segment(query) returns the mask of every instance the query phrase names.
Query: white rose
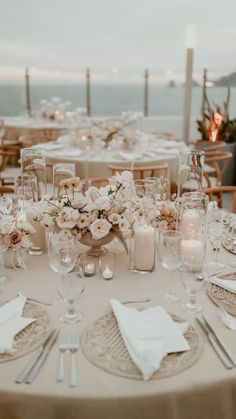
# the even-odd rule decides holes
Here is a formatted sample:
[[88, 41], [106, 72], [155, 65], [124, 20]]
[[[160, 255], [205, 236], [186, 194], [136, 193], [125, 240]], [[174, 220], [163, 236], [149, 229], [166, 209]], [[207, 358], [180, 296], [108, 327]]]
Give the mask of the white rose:
[[90, 225], [90, 231], [92, 235], [93, 239], [97, 240], [102, 238], [106, 236], [109, 232], [112, 227], [112, 224], [110, 223], [105, 219], [99, 219], [95, 221]]
[[62, 211], [61, 211], [56, 219], [56, 221], [59, 227], [63, 229], [69, 228], [74, 228], [77, 223], [79, 216], [79, 212], [70, 207], [64, 207]]
[[90, 187], [86, 193], [85, 193], [87, 201], [87, 204], [85, 208], [86, 211], [99, 210], [108, 210], [110, 206], [110, 202], [109, 197], [105, 195], [103, 190], [99, 190], [95, 187]]
[[87, 214], [81, 214], [79, 217], [79, 218], [77, 222], [77, 227], [81, 229], [88, 227], [90, 223], [90, 220]]

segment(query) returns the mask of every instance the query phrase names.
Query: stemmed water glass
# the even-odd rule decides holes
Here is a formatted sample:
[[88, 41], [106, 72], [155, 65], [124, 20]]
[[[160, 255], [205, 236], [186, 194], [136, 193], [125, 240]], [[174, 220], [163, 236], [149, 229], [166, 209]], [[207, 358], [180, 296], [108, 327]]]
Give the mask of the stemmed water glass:
[[160, 237], [159, 256], [163, 267], [169, 271], [169, 291], [164, 297], [167, 303], [174, 303], [179, 301], [179, 297], [174, 294], [172, 290], [173, 282], [173, 271], [180, 267], [182, 262], [181, 257], [181, 248], [182, 234], [178, 231], [172, 231], [167, 230], [160, 233]]
[[202, 290], [206, 283], [207, 276], [204, 264], [204, 258], [202, 258], [202, 263], [197, 266], [195, 265], [184, 263], [181, 267], [182, 283], [186, 290], [188, 298], [187, 301], [181, 304], [181, 308], [185, 311], [192, 313], [197, 313], [201, 312], [203, 308], [201, 304], [197, 300], [197, 294]]
[[207, 263], [207, 267], [208, 273], [216, 273], [224, 269], [225, 265], [221, 262], [218, 261], [218, 257], [220, 250], [222, 241], [229, 231], [230, 221], [230, 217], [228, 211], [224, 209], [214, 208], [209, 212], [208, 221], [208, 238], [213, 248], [215, 255], [215, 260], [211, 262]]
[[[76, 311], [74, 306], [72, 310], [72, 305], [74, 305], [75, 295], [78, 294], [78, 286], [76, 289], [76, 283], [73, 278], [72, 273], [71, 276], [67, 276], [74, 268], [76, 262], [77, 256], [74, 242], [73, 238], [65, 235], [63, 236], [53, 233], [48, 233], [48, 252], [49, 262], [52, 269], [56, 272], [61, 274], [60, 280], [58, 282], [57, 290], [60, 297], [62, 297], [69, 305], [68, 310], [65, 314], [62, 320], [65, 321], [72, 322], [78, 321]], [[58, 301], [56, 301], [54, 305], [58, 305]], [[70, 291], [74, 289], [74, 292]]]

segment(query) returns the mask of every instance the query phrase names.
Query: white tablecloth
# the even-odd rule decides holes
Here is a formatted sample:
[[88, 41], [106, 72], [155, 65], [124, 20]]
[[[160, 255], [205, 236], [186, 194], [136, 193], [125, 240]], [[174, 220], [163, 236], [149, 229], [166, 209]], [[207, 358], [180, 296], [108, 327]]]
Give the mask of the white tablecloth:
[[[91, 364], [80, 350], [78, 354], [78, 387], [69, 389], [66, 378], [65, 383], [56, 383], [55, 376], [59, 352], [56, 344], [52, 349], [35, 382], [31, 385], [17, 385], [13, 381], [32, 355], [9, 362], [0, 364], [0, 419], [75, 419], [79, 418], [88, 419], [115, 418], [122, 419], [191, 419], [236, 419], [236, 370], [227, 370], [221, 363], [209, 344], [206, 341], [202, 355], [195, 365], [178, 375], [167, 378], [145, 382], [128, 379], [111, 375]], [[97, 277], [86, 279], [86, 290], [80, 301], [80, 308], [84, 314], [84, 320], [77, 326], [80, 331], [106, 311], [112, 297], [120, 300], [152, 297], [152, 302], [148, 304], [139, 304], [138, 307], [146, 307], [160, 303], [168, 310], [181, 316], [197, 325], [192, 316], [182, 312], [178, 304], [164, 305], [162, 296], [168, 289], [167, 273], [157, 260], [156, 271], [145, 276], [128, 272], [128, 257], [123, 254], [117, 257], [115, 277], [112, 281], [105, 281]], [[58, 275], [49, 268], [46, 256], [29, 257], [27, 271], [9, 271], [14, 280], [5, 287], [4, 294], [1, 298], [2, 302], [14, 296], [20, 291], [32, 297], [52, 299], [56, 294]], [[205, 313], [219, 335], [235, 354], [235, 332], [228, 330], [220, 320], [215, 306], [203, 291], [199, 297], [204, 306]], [[179, 272], [174, 277], [174, 291], [185, 299], [185, 295]], [[226, 270], [231, 271], [228, 262], [236, 259], [234, 255], [222, 250], [220, 256], [228, 266]], [[58, 311], [51, 307], [50, 314], [54, 324], [58, 324]]]

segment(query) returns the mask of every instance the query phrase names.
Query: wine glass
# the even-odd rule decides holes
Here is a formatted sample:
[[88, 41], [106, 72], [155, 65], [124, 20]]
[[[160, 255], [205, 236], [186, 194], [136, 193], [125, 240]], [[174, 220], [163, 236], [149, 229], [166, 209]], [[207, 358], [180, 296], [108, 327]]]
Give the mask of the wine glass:
[[[60, 234], [52, 233], [48, 233], [48, 253], [49, 263], [52, 269], [56, 272], [61, 274], [61, 280], [64, 280], [65, 274], [73, 270], [76, 262], [77, 257], [74, 243], [74, 239], [68, 236], [61, 236]], [[60, 305], [60, 299], [53, 302], [56, 306]], [[57, 287], [58, 294], [61, 298], [61, 295]]]
[[230, 226], [230, 220], [229, 211], [224, 209], [214, 208], [210, 212], [208, 218], [208, 238], [213, 248], [215, 255], [215, 260], [211, 262], [207, 263], [207, 271], [211, 273], [215, 273], [219, 272], [223, 270], [225, 266], [223, 263], [218, 261], [218, 256], [220, 251], [222, 239], [226, 236]]
[[191, 263], [183, 263], [180, 269], [182, 277], [182, 283], [186, 290], [188, 298], [187, 301], [181, 304], [181, 308], [185, 311], [192, 313], [197, 313], [202, 312], [203, 308], [201, 304], [197, 300], [197, 294], [202, 290], [206, 283], [207, 279], [207, 275], [205, 267], [203, 261], [202, 257], [202, 262], [198, 266]]
[[75, 323], [81, 321], [83, 318], [83, 314], [77, 310], [76, 305], [76, 300], [78, 300], [84, 291], [85, 287], [85, 283], [84, 279], [83, 270], [80, 265], [79, 269], [77, 265], [77, 271], [75, 272], [67, 273], [61, 277], [58, 288], [58, 293], [64, 300], [68, 304], [67, 309], [64, 314], [60, 319], [62, 321], [68, 323]]
[[169, 270], [169, 291], [164, 297], [167, 303], [174, 303], [179, 301], [179, 297], [172, 293], [173, 271], [180, 266], [182, 262], [181, 257], [181, 248], [182, 234], [178, 231], [167, 230], [160, 233], [160, 245], [159, 250], [160, 248], [159, 256], [163, 267]]

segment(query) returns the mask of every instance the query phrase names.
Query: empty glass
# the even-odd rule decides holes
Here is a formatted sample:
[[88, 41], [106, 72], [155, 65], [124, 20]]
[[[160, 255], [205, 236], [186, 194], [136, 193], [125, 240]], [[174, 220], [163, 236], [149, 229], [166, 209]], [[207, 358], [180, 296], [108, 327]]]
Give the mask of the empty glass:
[[186, 153], [181, 153], [177, 178], [178, 196], [180, 197], [184, 192], [191, 191], [195, 191], [202, 192], [203, 169], [205, 156], [205, 152], [201, 150], [190, 150]]
[[202, 290], [205, 285], [207, 280], [207, 276], [204, 264], [201, 264], [197, 267], [193, 265], [184, 263], [181, 267], [182, 281], [183, 285], [185, 288], [187, 293], [187, 297], [188, 297], [187, 301], [181, 304], [181, 308], [185, 311], [192, 313], [200, 313], [203, 309], [202, 305], [197, 301], [197, 294]]
[[[48, 246], [48, 253], [49, 263], [52, 269], [56, 272], [60, 273], [61, 277], [60, 282], [65, 279], [65, 274], [71, 272], [75, 265], [77, 257], [76, 251], [73, 238], [65, 236], [60, 236], [60, 234], [52, 233], [48, 233], [48, 238], [47, 242]], [[60, 301], [57, 300], [54, 302], [56, 306], [60, 305]], [[61, 296], [60, 292], [58, 291], [59, 295]]]
[[37, 192], [39, 201], [47, 192], [46, 173], [46, 163], [45, 158], [44, 151], [30, 148], [22, 148], [21, 151], [21, 166], [22, 176], [32, 176], [36, 177], [37, 181]]
[[69, 163], [58, 163], [53, 165], [53, 195], [55, 199], [59, 198], [61, 195], [66, 194], [66, 189], [60, 186], [60, 182], [65, 179], [69, 179], [70, 178], [75, 177], [75, 164]]
[[85, 283], [84, 278], [82, 267], [77, 266], [77, 272], [66, 273], [59, 281], [58, 292], [59, 294], [64, 300], [67, 304], [67, 309], [62, 316], [60, 320], [67, 323], [75, 323], [83, 319], [82, 313], [77, 310], [76, 303], [84, 291], [85, 287]]
[[225, 266], [224, 263], [218, 261], [218, 257], [221, 247], [222, 240], [223, 240], [229, 231], [230, 221], [230, 213], [226, 210], [217, 208], [213, 208], [209, 213], [208, 220], [208, 238], [212, 246], [215, 256], [215, 260], [211, 262], [207, 263], [207, 268], [208, 274], [216, 273], [224, 269]]
[[174, 294], [172, 290], [173, 274], [172, 276], [173, 271], [177, 269], [181, 265], [182, 261], [181, 256], [181, 250], [182, 234], [178, 231], [170, 231], [169, 230], [160, 232], [159, 249], [159, 257], [161, 261], [163, 267], [169, 271], [169, 289], [168, 293], [164, 297], [167, 303], [174, 303], [178, 301], [179, 297]]

